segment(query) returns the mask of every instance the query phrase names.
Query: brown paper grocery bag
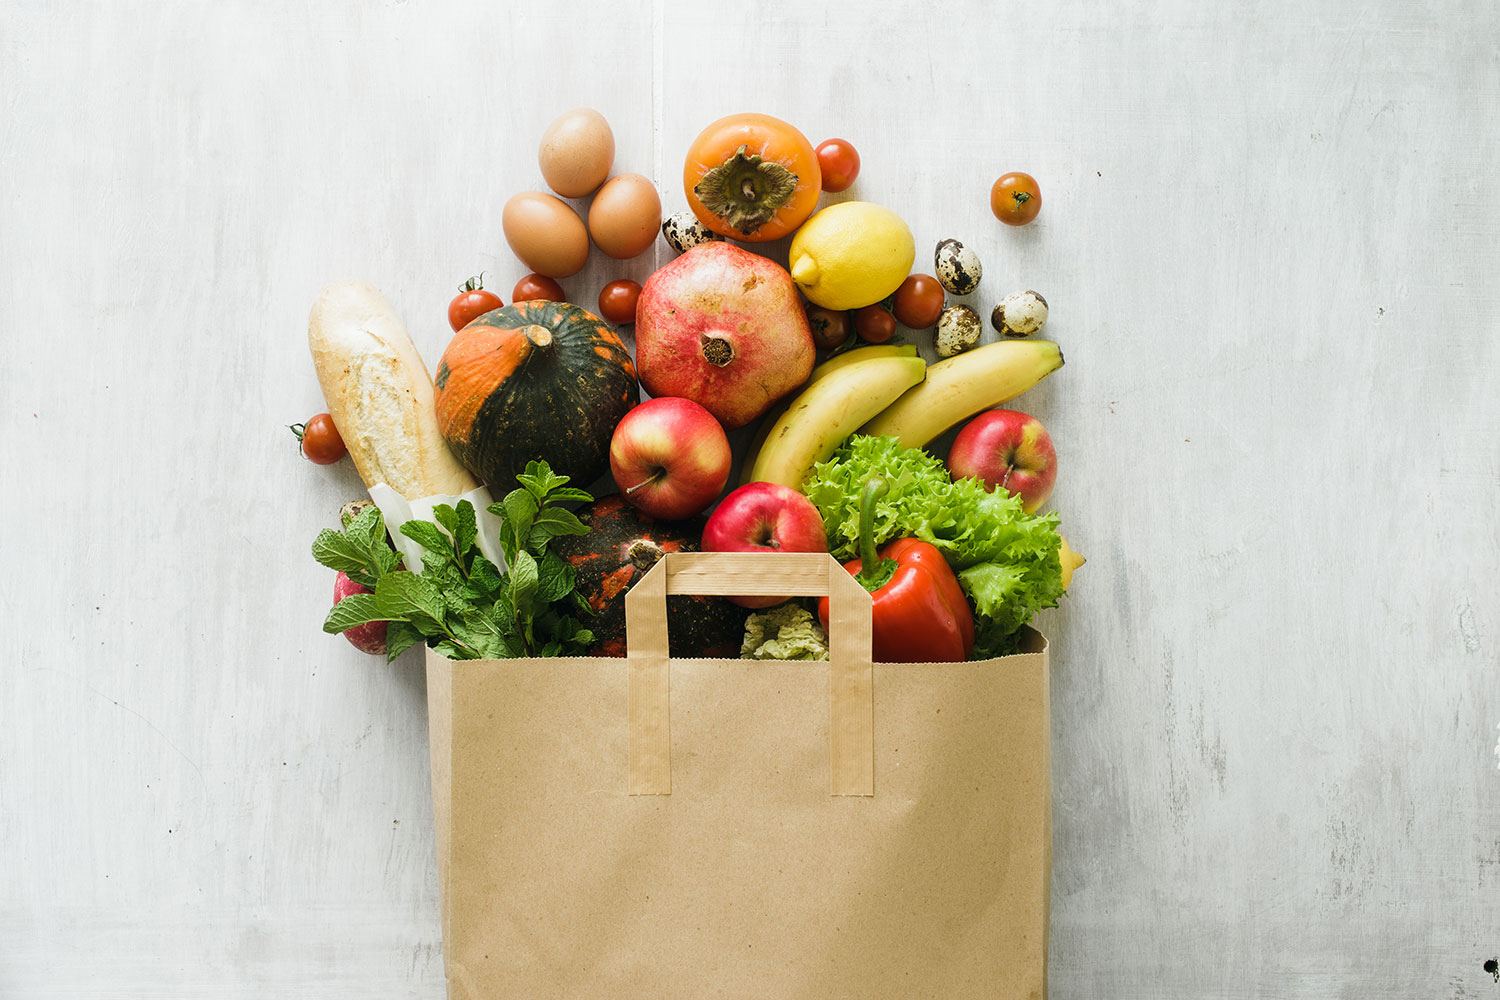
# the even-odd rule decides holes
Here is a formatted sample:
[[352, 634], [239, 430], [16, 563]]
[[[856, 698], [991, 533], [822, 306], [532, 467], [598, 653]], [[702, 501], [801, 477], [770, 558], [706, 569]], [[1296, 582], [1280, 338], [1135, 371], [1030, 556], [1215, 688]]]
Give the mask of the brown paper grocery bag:
[[[1028, 629], [1025, 653], [998, 659], [956, 664], [870, 664], [870, 599], [827, 555], [673, 553], [646, 574], [627, 596], [628, 657], [453, 662], [429, 652], [434, 786], [446, 965], [451, 998], [586, 998], [590, 1000], [1037, 998], [1045, 996], [1051, 817], [1048, 657], [1045, 639]], [[665, 594], [819, 594], [831, 592], [830, 661], [666, 660]]]

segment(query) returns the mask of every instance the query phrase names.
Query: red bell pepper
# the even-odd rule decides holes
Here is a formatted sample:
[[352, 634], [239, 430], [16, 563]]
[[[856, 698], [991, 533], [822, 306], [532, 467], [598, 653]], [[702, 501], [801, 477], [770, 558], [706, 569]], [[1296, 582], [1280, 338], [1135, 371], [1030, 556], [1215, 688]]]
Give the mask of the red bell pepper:
[[[972, 615], [967, 600], [952, 570], [936, 547], [913, 537], [890, 541], [877, 555], [873, 537], [873, 511], [876, 500], [888, 490], [884, 480], [874, 479], [867, 483], [861, 498], [860, 529], [860, 558], [845, 563], [845, 569], [873, 594], [873, 659], [878, 662], [950, 662], [967, 660], [973, 649], [975, 636]], [[829, 600], [825, 597], [819, 601], [819, 615], [825, 629], [829, 628]]]

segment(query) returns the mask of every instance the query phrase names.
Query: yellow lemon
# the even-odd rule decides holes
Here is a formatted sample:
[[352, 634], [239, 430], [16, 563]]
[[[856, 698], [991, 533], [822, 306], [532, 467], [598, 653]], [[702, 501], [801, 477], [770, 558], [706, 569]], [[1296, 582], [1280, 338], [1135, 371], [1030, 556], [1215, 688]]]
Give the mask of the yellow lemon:
[[789, 249], [789, 272], [809, 300], [821, 307], [838, 310], [854, 309], [875, 303], [894, 293], [909, 274], [915, 257], [914, 239], [908, 225], [891, 210], [868, 202], [851, 201], [830, 206], [812, 216], [795, 234]]

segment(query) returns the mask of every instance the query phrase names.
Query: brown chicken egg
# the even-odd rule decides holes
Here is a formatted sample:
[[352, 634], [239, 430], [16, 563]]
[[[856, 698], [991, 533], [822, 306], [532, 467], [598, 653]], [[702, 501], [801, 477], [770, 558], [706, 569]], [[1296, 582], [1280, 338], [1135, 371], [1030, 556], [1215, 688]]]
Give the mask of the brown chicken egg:
[[528, 269], [552, 278], [561, 278], [575, 274], [585, 266], [589, 250], [588, 233], [582, 220], [570, 206], [550, 194], [534, 191], [525, 191], [512, 196], [505, 205], [502, 214], [502, 228], [510, 248]]
[[588, 230], [596, 245], [608, 256], [618, 259], [632, 258], [644, 252], [656, 240], [661, 224], [661, 200], [650, 179], [638, 174], [622, 174], [608, 180], [595, 196], [589, 211]]
[[612, 132], [606, 120], [597, 111], [587, 108], [577, 108], [564, 113], [552, 122], [542, 137], [538, 157], [541, 173], [548, 186], [559, 195], [571, 198], [583, 197], [593, 192], [605, 181], [613, 163], [615, 148]]

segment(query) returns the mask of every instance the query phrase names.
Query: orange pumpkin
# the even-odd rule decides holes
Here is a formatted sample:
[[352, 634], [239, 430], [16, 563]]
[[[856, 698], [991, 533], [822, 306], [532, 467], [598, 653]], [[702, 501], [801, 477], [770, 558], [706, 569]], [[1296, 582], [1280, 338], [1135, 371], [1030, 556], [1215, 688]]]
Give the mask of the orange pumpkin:
[[798, 228], [814, 212], [821, 190], [821, 172], [814, 147], [799, 130], [783, 120], [764, 114], [746, 113], [724, 117], [705, 128], [690, 147], [684, 167], [684, 189], [690, 208], [704, 225], [720, 235], [747, 242], [763, 242], [782, 238]]

